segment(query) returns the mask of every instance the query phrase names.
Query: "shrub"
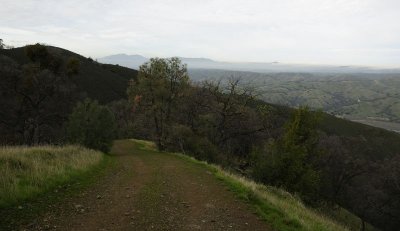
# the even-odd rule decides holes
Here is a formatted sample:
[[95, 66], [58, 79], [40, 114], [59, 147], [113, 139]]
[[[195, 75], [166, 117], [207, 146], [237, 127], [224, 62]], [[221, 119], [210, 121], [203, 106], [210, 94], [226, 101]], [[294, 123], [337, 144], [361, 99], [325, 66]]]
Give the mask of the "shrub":
[[66, 128], [67, 128], [67, 137], [70, 142], [83, 145], [89, 148], [100, 150], [107, 153], [111, 148], [112, 142], [115, 137], [115, 120], [113, 115], [107, 107], [99, 105], [97, 101], [93, 101], [87, 98], [85, 101], [78, 103], [69, 117]]
[[218, 155], [219, 151], [216, 146], [211, 143], [206, 137], [199, 136], [193, 133], [193, 132], [189, 127], [182, 125], [177, 125], [172, 127], [170, 147], [176, 151], [180, 151], [184, 153], [192, 156], [200, 160], [205, 160], [215, 162]]

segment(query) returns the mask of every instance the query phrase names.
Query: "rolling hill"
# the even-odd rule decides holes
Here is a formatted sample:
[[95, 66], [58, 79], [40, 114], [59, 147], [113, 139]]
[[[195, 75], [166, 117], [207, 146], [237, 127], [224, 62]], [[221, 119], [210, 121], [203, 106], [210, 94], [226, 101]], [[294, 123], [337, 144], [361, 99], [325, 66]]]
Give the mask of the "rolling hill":
[[331, 114], [339, 117], [364, 123], [374, 126], [397, 131], [399, 130], [400, 114], [400, 74], [396, 73], [388, 74], [383, 73], [379, 74], [363, 73], [337, 73], [333, 74], [309, 73], [269, 73], [241, 72], [222, 70], [210, 70], [198, 69], [189, 71], [193, 80], [198, 81], [213, 79], [241, 78], [245, 82], [254, 85], [263, 94], [259, 97], [268, 102], [275, 104], [286, 105], [290, 107], [297, 107], [301, 105], [307, 105], [315, 109], [320, 109]]

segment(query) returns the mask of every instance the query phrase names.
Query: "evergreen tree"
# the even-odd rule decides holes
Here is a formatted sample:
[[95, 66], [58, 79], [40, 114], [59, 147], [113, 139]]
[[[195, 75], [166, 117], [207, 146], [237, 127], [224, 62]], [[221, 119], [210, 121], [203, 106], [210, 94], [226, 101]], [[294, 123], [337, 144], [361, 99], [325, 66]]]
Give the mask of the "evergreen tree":
[[319, 191], [320, 181], [320, 174], [317, 165], [317, 161], [322, 151], [317, 147], [318, 141], [317, 125], [320, 117], [320, 113], [312, 112], [305, 106], [295, 110], [295, 111], [285, 127], [285, 134], [279, 139], [270, 143], [267, 148], [264, 154], [258, 155], [254, 173], [257, 178], [269, 184], [284, 188], [292, 192], [300, 193], [304, 199], [308, 201], [315, 200]]

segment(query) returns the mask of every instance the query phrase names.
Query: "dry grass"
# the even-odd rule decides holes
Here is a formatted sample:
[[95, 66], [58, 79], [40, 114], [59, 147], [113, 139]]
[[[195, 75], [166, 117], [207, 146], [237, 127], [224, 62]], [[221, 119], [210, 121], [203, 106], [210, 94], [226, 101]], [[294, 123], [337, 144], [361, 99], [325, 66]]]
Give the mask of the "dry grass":
[[50, 146], [28, 147], [20, 146], [18, 147], [0, 147], [0, 207], [11, 205], [34, 196], [47, 190], [56, 185], [67, 181], [73, 176], [84, 172], [100, 163], [103, 158], [103, 154], [99, 152], [78, 146], [68, 146], [62, 147]]

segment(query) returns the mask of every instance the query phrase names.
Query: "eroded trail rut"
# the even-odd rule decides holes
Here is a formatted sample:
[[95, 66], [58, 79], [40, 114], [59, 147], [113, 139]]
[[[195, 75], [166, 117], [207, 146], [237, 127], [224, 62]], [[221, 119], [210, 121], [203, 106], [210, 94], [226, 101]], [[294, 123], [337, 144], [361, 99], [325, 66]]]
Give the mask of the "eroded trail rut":
[[134, 141], [115, 141], [112, 152], [116, 159], [117, 165], [111, 173], [77, 195], [62, 202], [60, 206], [49, 208], [48, 212], [39, 218], [39, 222], [34, 226], [22, 228], [29, 230], [35, 229], [62, 230], [270, 230], [265, 222], [261, 220], [253, 213], [248, 205], [236, 199], [234, 195], [211, 173], [203, 167], [189, 162], [173, 155], [140, 149]]

